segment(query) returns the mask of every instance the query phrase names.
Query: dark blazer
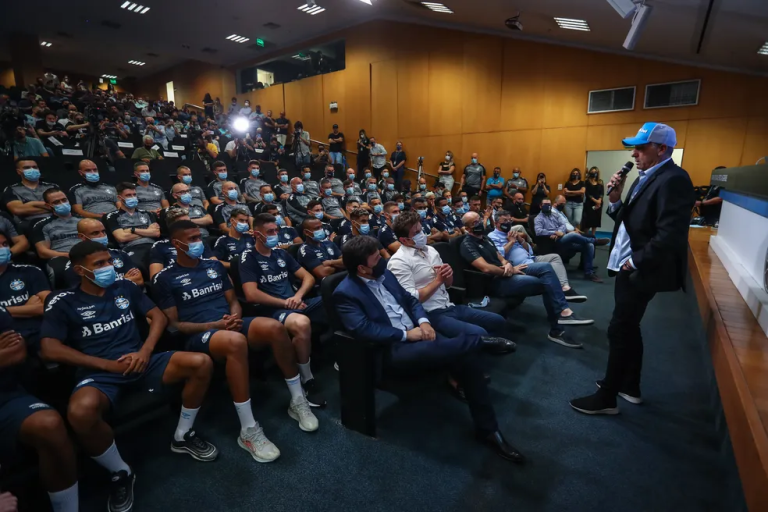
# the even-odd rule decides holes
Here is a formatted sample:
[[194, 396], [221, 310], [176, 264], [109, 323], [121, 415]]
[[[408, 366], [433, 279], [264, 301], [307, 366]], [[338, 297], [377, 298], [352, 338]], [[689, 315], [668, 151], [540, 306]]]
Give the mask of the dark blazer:
[[[346, 330], [355, 337], [378, 343], [389, 344], [402, 342], [403, 331], [393, 327], [384, 308], [365, 282], [357, 276], [349, 275], [338, 285], [333, 294], [338, 313]], [[419, 301], [406, 291], [399, 283], [393, 274], [388, 269], [384, 275], [383, 285], [392, 295], [409, 316], [414, 326], [418, 326], [418, 320], [428, 316]]]
[[[692, 209], [695, 201], [695, 193], [689, 174], [670, 160], [651, 175], [638, 191], [636, 196], [609, 214], [615, 221], [611, 251], [614, 245], [619, 226], [623, 222], [630, 238], [633, 263], [637, 269], [629, 279], [642, 290], [653, 292], [675, 291], [686, 286], [688, 233]], [[631, 198], [634, 190], [639, 184], [639, 176], [631, 186], [626, 197]]]

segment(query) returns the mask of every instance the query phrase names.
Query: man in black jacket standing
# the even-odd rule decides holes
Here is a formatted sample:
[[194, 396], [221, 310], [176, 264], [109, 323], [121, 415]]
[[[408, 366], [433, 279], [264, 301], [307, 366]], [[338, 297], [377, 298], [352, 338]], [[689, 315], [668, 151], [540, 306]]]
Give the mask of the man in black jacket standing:
[[640, 174], [631, 186], [625, 200], [621, 199], [625, 177], [618, 173], [613, 176], [608, 185], [610, 206], [607, 213], [615, 220], [613, 239], [608, 265], [609, 275], [615, 275], [615, 306], [607, 333], [610, 347], [609, 357], [605, 378], [597, 382], [598, 390], [595, 394], [570, 401], [575, 410], [587, 414], [618, 414], [616, 394], [633, 404], [641, 404], [640, 381], [643, 352], [643, 345], [640, 324], [648, 304], [658, 292], [668, 292], [684, 288], [687, 269], [687, 243], [690, 218], [695, 199], [693, 186], [688, 173], [673, 162], [671, 156], [676, 143], [676, 132], [667, 125], [656, 123], [645, 123], [636, 136], [622, 141], [625, 147], [634, 148], [632, 154]]

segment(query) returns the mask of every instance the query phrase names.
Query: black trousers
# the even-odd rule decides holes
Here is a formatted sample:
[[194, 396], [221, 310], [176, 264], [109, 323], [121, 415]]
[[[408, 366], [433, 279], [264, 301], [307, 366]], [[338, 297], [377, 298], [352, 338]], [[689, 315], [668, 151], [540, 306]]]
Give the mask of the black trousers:
[[655, 293], [641, 290], [629, 280], [632, 272], [623, 270], [616, 275], [614, 295], [615, 299], [615, 305], [612, 317], [607, 332], [609, 343], [609, 358], [602, 390], [614, 397], [620, 390], [639, 391], [643, 354], [643, 344], [640, 324], [648, 304], [655, 297]]
[[462, 188], [462, 191], [466, 192], [468, 194], [468, 198], [470, 199], [474, 196], [475, 196], [479, 195], [480, 189], [481, 188], [477, 188], [466, 185]]
[[411, 373], [431, 369], [446, 368], [464, 390], [475, 427], [478, 432], [485, 434], [497, 431], [498, 426], [485, 379], [483, 369], [479, 360], [482, 343], [479, 335], [462, 334], [453, 338], [449, 338], [437, 333], [435, 341], [405, 342], [392, 345], [387, 364], [398, 373]]
[[133, 246], [123, 250], [127, 252], [134, 264], [138, 267], [141, 272], [145, 282], [149, 282], [149, 257], [151, 249], [153, 245], [152, 243], [146, 243]]

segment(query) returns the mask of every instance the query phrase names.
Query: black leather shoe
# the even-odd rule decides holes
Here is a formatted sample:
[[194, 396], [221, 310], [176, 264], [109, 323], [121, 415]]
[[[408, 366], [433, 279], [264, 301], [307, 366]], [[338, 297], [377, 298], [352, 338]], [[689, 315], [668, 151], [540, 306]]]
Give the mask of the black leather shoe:
[[489, 434], [478, 433], [477, 438], [479, 441], [489, 446], [496, 454], [505, 459], [515, 463], [521, 464], [526, 462], [526, 457], [506, 441], [500, 431], [497, 431]]
[[483, 347], [487, 352], [498, 355], [510, 353], [516, 351], [516, 342], [504, 338], [487, 336], [480, 339], [483, 343]]

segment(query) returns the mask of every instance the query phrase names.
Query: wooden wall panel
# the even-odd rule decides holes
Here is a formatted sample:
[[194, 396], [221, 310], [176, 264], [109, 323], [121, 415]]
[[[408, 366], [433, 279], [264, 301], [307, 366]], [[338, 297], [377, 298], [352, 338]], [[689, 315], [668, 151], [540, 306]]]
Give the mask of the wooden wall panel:
[[472, 153], [478, 153], [479, 160], [486, 168], [490, 177], [494, 167], [501, 167], [503, 177], [511, 177], [513, 167], [519, 166], [523, 172], [533, 173], [537, 172], [540, 165], [541, 143], [542, 130], [519, 130], [515, 131], [497, 132], [487, 134], [465, 134], [462, 139], [462, 153], [454, 156], [460, 169], [469, 164]]
[[[640, 122], [636, 122], [617, 125], [597, 126], [589, 126], [587, 132], [586, 151], [596, 151], [619, 150], [624, 149], [621, 140], [630, 136], [634, 136], [642, 125]], [[688, 121], [675, 121], [668, 124], [676, 131], [677, 137], [677, 148], [685, 148], [686, 137], [687, 135]]]
[[500, 130], [538, 129], [542, 127], [542, 115], [545, 93], [544, 62], [542, 56], [542, 45], [529, 42], [509, 39], [505, 41], [503, 57], [503, 74], [502, 85]]
[[[768, 117], [753, 117], [748, 119], [746, 136], [741, 157], [740, 165], [754, 165], [760, 157], [768, 157]], [[765, 170], [768, 171], [768, 166]]]
[[393, 60], [377, 63], [373, 63], [371, 69], [371, 129], [367, 134], [377, 137], [379, 143], [383, 144], [388, 151], [392, 151], [397, 138], [398, 130], [397, 108], [398, 102], [398, 89], [392, 85], [394, 79], [396, 84], [397, 63]]
[[589, 87], [584, 70], [585, 60], [581, 51], [571, 48], [556, 47], [549, 45], [542, 45], [541, 54], [543, 68], [542, 75], [545, 81], [544, 88], [544, 102], [541, 114], [543, 128], [579, 126], [587, 126], [588, 93]]
[[[578, 168], [583, 171], [586, 164], [586, 150], [587, 126], [569, 128], [547, 129], [542, 130], [539, 170], [547, 175], [547, 182], [551, 187], [554, 196], [557, 190], [557, 184], [566, 181], [572, 168]], [[528, 173], [529, 181], [532, 173]]]
[[[446, 151], [450, 150], [454, 152], [454, 158], [458, 160], [462, 150], [462, 136], [458, 134], [446, 136], [414, 137], [404, 137], [402, 140], [408, 159], [405, 166], [416, 169], [418, 165], [418, 157], [422, 156], [425, 158], [423, 171], [427, 173], [436, 176], [439, 163], [443, 161]], [[464, 168], [457, 163], [457, 171], [455, 176], [457, 180], [460, 179], [459, 167]], [[395, 148], [386, 148], [390, 151]]]
[[316, 76], [284, 85], [285, 104], [286, 116], [291, 122], [302, 121], [305, 130], [309, 131], [311, 139], [318, 140], [325, 140], [325, 135], [331, 131], [326, 129], [323, 118], [322, 77]]
[[398, 117], [398, 137], [406, 137], [421, 136], [429, 134], [430, 117], [429, 112], [430, 105], [429, 98], [429, 53], [416, 53], [397, 59], [397, 71], [396, 80], [392, 80], [392, 85], [397, 87], [398, 93], [397, 113]]
[[[323, 95], [322, 108], [324, 123], [323, 128], [326, 134], [331, 132], [333, 124], [339, 124], [340, 131], [344, 132], [347, 139], [356, 140], [352, 132], [357, 130], [348, 125], [346, 121], [346, 115], [349, 109], [346, 100], [346, 70], [322, 75], [322, 87]], [[332, 111], [329, 107], [332, 101], [338, 102], [338, 109]], [[347, 143], [347, 149], [355, 150], [353, 146]]]
[[[463, 118], [461, 111], [465, 96], [463, 83], [461, 79], [463, 71], [463, 57], [461, 52], [447, 51], [437, 51], [429, 53], [429, 61], [428, 80], [429, 88], [427, 100], [428, 104], [429, 122], [427, 133], [431, 135], [452, 135], [461, 134], [463, 130]], [[424, 79], [423, 73], [420, 79]]]
[[371, 123], [371, 82], [370, 78], [371, 74], [369, 62], [360, 65], [348, 66], [345, 71], [346, 87], [345, 103], [346, 107], [346, 132], [350, 138], [353, 132], [357, 134], [361, 128], [370, 131]]
[[743, 117], [736, 118], [691, 120], [688, 127], [687, 141], [683, 158], [683, 167], [688, 171], [694, 184], [699, 185], [709, 183], [712, 168], [721, 165], [728, 167], [737, 166], [741, 164], [742, 151], [746, 135], [748, 119]]
[[486, 37], [467, 34], [465, 38], [464, 51], [464, 74], [456, 79], [464, 81], [463, 128], [464, 133], [488, 132], [498, 130], [500, 125], [501, 90], [503, 59], [503, 40], [499, 38]]

